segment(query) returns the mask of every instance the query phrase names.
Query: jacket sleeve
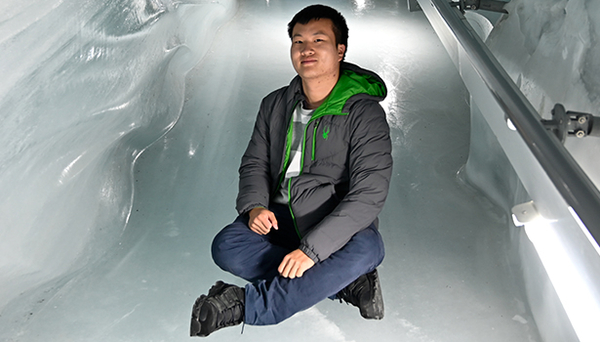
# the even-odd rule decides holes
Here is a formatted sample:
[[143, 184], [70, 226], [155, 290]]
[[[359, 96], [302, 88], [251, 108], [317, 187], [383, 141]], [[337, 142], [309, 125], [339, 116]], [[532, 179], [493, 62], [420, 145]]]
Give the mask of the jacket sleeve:
[[341, 248], [350, 240], [353, 235], [376, 221], [378, 215], [383, 207], [388, 192], [392, 169], [391, 144], [385, 113], [381, 106], [375, 101], [362, 101], [354, 105], [350, 118], [351, 133], [350, 137], [349, 168], [349, 174], [350, 178], [349, 191], [334, 211], [317, 224], [314, 229], [302, 239], [300, 249], [315, 262], [322, 261]]
[[263, 99], [257, 117], [251, 139], [243, 156], [239, 170], [239, 190], [236, 202], [236, 209], [240, 215], [246, 213], [256, 207], [268, 207], [271, 186], [270, 165], [270, 145], [268, 116], [271, 112], [266, 109], [266, 99]]

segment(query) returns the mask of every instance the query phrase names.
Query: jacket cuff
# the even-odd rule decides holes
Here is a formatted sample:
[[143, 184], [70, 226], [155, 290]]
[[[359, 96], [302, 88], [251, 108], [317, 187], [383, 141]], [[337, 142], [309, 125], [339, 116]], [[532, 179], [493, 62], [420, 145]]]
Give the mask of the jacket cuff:
[[263, 208], [268, 209], [267, 207], [262, 204], [256, 203], [257, 204], [252, 204], [247, 206], [243, 209], [244, 210], [238, 213], [243, 216], [245, 215], [248, 215], [250, 211], [256, 208]]
[[302, 243], [299, 248], [302, 252], [306, 254], [308, 257], [312, 259], [315, 264], [319, 262], [320, 261], [315, 252], [308, 246]]

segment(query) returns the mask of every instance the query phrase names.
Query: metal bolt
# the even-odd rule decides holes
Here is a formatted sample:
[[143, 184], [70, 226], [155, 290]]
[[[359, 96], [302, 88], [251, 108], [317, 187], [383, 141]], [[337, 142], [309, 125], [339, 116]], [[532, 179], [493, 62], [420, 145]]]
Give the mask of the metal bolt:
[[587, 118], [584, 116], [580, 116], [578, 119], [579, 124], [585, 124], [587, 122]]
[[577, 130], [575, 133], [575, 135], [577, 138], [581, 138], [585, 137], [586, 133], [582, 130]]

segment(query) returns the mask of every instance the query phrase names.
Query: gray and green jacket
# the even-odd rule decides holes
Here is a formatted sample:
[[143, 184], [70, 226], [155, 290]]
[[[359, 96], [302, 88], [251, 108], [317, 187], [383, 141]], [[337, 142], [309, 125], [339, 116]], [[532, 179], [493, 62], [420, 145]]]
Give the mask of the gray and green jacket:
[[[305, 129], [301, 173], [288, 181], [288, 205], [295, 223], [295, 228], [301, 239], [300, 249], [316, 262], [322, 261], [344, 246], [354, 234], [375, 222], [387, 196], [392, 167], [391, 145], [385, 113], [379, 103], [386, 95], [386, 86], [378, 75], [352, 64], [343, 62], [339, 81], [323, 104], [316, 109]], [[239, 189], [236, 209], [241, 214], [245, 214], [255, 207], [268, 207], [270, 199], [278, 191], [290, 160], [290, 149], [294, 109], [299, 102], [304, 100], [300, 76], [296, 76], [288, 86], [275, 91], [264, 98], [261, 104], [252, 136], [241, 163]]]

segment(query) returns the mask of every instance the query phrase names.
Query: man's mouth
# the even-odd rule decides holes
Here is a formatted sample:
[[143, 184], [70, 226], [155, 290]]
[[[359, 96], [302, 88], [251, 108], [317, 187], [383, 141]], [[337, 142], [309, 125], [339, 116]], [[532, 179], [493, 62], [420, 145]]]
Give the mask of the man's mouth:
[[301, 61], [301, 64], [310, 64], [316, 62], [316, 59], [308, 59]]

